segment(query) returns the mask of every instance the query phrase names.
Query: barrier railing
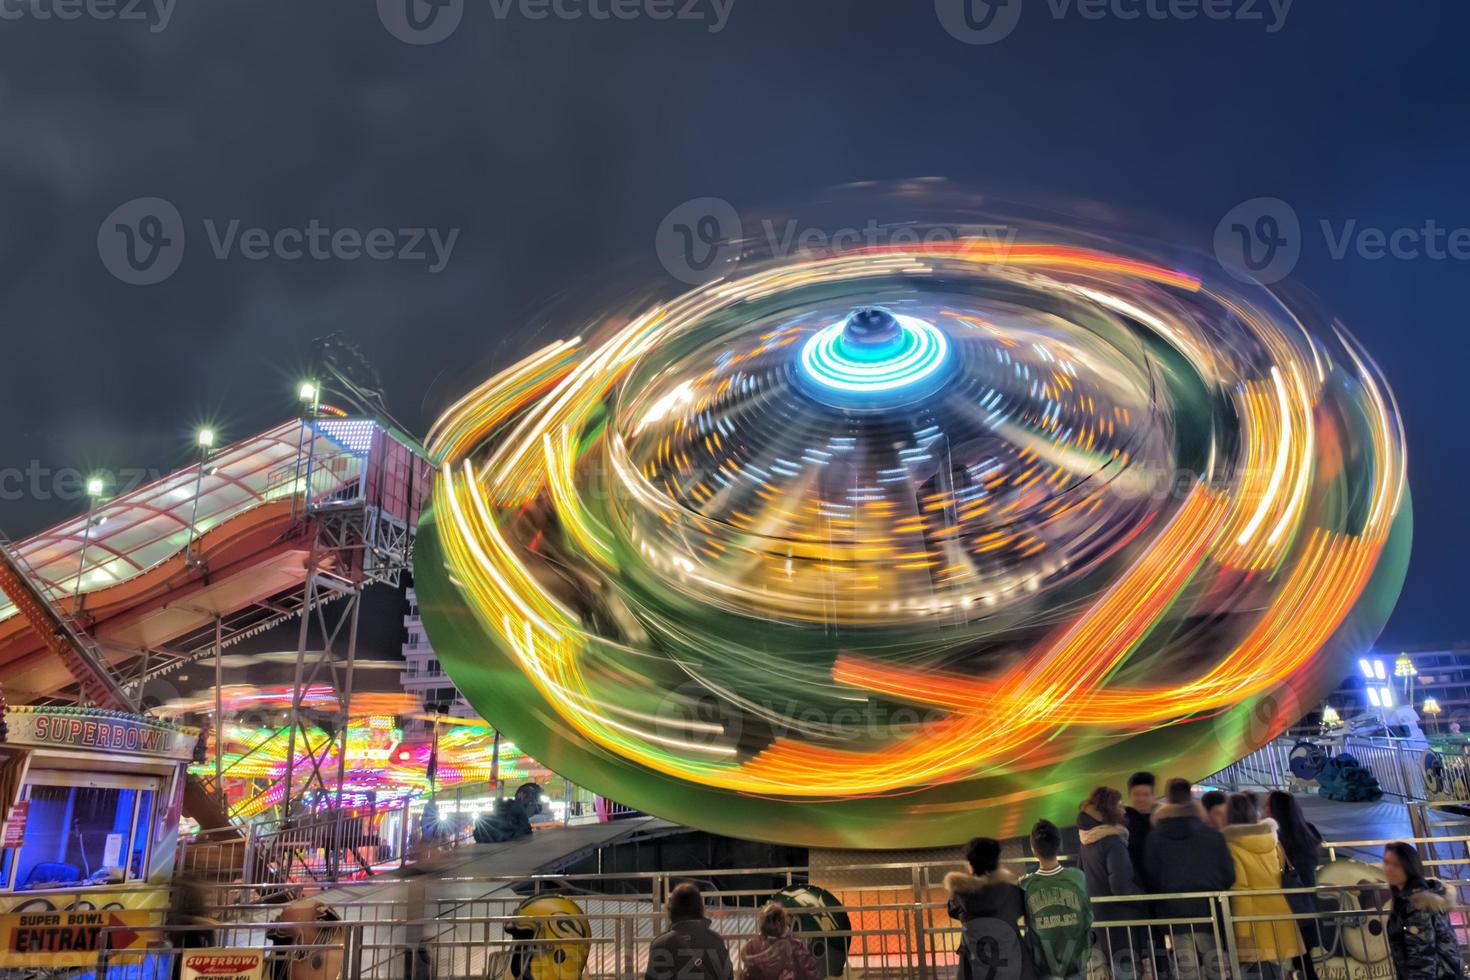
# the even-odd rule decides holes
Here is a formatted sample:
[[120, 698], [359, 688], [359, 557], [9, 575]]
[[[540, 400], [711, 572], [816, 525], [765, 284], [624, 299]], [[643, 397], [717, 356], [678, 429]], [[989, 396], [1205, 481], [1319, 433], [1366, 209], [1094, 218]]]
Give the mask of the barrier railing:
[[[438, 793], [433, 801], [444, 807], [434, 828], [425, 827], [426, 809], [401, 805], [377, 807], [361, 806], [288, 820], [263, 820], [250, 824], [242, 840], [238, 827], [227, 831], [203, 830], [180, 837], [175, 865], [179, 875], [211, 881], [299, 882], [351, 880], [401, 868], [412, 861], [437, 856], [473, 841], [474, 818], [465, 815], [466, 801], [498, 796], [497, 787], [488, 783], [457, 784]], [[639, 815], [636, 811], [621, 808], [604, 812], [591, 812], [562, 820], [563, 826], [581, 824]]]
[[[647, 970], [650, 942], [664, 927], [660, 912], [647, 908], [587, 914], [464, 916], [445, 922], [431, 916], [407, 920], [391, 916], [286, 925], [268, 922], [230, 923], [212, 927], [160, 927], [149, 931], [155, 947], [146, 953], [106, 948], [98, 956], [102, 976], [168, 976], [185, 942], [221, 947], [265, 948], [270, 960], [313, 960], [315, 976], [410, 980], [550, 974], [594, 980], [633, 980]], [[1089, 975], [1117, 980], [1150, 975], [1190, 980], [1246, 978], [1269, 972], [1250, 952], [1265, 948], [1292, 951], [1291, 936], [1311, 937], [1318, 966], [1329, 960], [1342, 961], [1325, 975], [1389, 976], [1393, 972], [1384, 936], [1388, 905], [1381, 885], [1354, 884], [1303, 889], [1151, 895], [1148, 901], [1195, 901], [1197, 914], [1173, 917], [1139, 915], [1139, 896], [1094, 899], [1095, 925]], [[966, 929], [949, 919], [942, 899], [843, 905], [849, 924], [847, 928], [813, 928], [807, 919], [796, 935], [821, 949], [829, 973], [913, 980], [936, 980], [954, 975], [963, 954], [982, 955], [993, 980], [1020, 977], [1010, 926], [997, 922]], [[728, 905], [712, 900], [707, 913], [728, 944], [738, 972], [745, 943], [756, 934], [754, 908], [744, 904]], [[1246, 914], [1244, 903], [1276, 898], [1284, 909], [1287, 896], [1316, 895], [1319, 912]], [[506, 969], [518, 957], [518, 971]]]
[[1383, 794], [1407, 801], [1439, 801], [1470, 791], [1470, 746], [1432, 745], [1424, 740], [1342, 734], [1313, 736], [1286, 736], [1273, 741], [1201, 782], [1234, 790], [1255, 789], [1288, 789], [1316, 778], [1308, 766], [1304, 772], [1293, 772], [1292, 752], [1301, 753], [1301, 746], [1314, 746], [1323, 758], [1349, 754], [1374, 776]]

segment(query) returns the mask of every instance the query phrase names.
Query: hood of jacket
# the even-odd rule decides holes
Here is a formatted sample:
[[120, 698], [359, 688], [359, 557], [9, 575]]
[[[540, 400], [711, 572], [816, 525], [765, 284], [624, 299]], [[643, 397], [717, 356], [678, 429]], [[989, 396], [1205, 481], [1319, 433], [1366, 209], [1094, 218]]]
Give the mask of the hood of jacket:
[[1453, 908], [1454, 903], [1441, 880], [1432, 877], [1425, 880], [1425, 887], [1404, 893], [1410, 905], [1416, 909], [1433, 913], [1446, 914]]
[[1151, 821], [1156, 825], [1165, 820], [1189, 817], [1194, 817], [1203, 821], [1207, 817], [1203, 807], [1199, 802], [1194, 800], [1183, 804], [1177, 804], [1165, 802], [1156, 805], [1151, 814]]
[[1202, 826], [1208, 826], [1205, 812], [1199, 802], [1192, 802], [1185, 804], [1176, 804], [1164, 803], [1156, 806], [1152, 812], [1151, 819], [1152, 831], [1170, 839], [1183, 839], [1194, 836]]
[[1111, 824], [1103, 822], [1101, 813], [1089, 804], [1085, 804], [1079, 811], [1077, 823], [1080, 841], [1084, 845], [1094, 844], [1111, 836], [1119, 836], [1126, 845], [1129, 835], [1126, 826], [1119, 824]]
[[944, 884], [951, 893], [948, 905], [952, 917], [965, 921], [990, 918], [1015, 923], [1024, 913], [1023, 894], [1014, 875], [1006, 869], [999, 869], [986, 875], [975, 875], [964, 871], [952, 872], [945, 876]]
[[1227, 825], [1222, 832], [1229, 843], [1255, 853], [1273, 853], [1278, 845], [1276, 821], [1269, 818], [1253, 824], [1237, 824]]
[[1017, 884], [1017, 877], [1007, 869], [1002, 867], [987, 875], [975, 875], [969, 872], [959, 871], [948, 872], [944, 879], [944, 885], [951, 894], [979, 891], [989, 886], [997, 884]]

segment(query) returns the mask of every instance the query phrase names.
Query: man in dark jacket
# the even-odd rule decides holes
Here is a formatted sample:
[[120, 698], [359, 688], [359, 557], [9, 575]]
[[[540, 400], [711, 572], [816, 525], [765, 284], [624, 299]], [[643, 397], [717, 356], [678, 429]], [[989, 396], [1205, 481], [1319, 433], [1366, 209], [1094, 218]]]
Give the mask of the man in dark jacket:
[[[1207, 824], [1204, 808], [1193, 799], [1189, 781], [1173, 778], [1168, 783], [1165, 802], [1154, 807], [1145, 858], [1147, 874], [1158, 893], [1228, 892], [1235, 883], [1235, 868], [1223, 835]], [[1207, 899], [1161, 899], [1154, 902], [1154, 913], [1158, 918], [1171, 920], [1195, 918], [1205, 920], [1186, 929], [1176, 926], [1173, 931], [1180, 980], [1197, 980], [1218, 955], [1210, 922], [1211, 908]]]
[[667, 901], [667, 912], [671, 928], [653, 941], [644, 980], [733, 980], [733, 970], [726, 942], [713, 928], [706, 917], [703, 896], [693, 883], [683, 883], [674, 888]]
[[1140, 771], [1130, 776], [1127, 784], [1128, 804], [1125, 809], [1126, 825], [1129, 832], [1128, 848], [1139, 886], [1146, 891], [1155, 890], [1147, 877], [1146, 864], [1146, 842], [1151, 829], [1151, 815], [1156, 803], [1156, 778], [1152, 772]]
[[1000, 844], [991, 838], [973, 838], [964, 852], [972, 873], [950, 872], [943, 881], [950, 894], [948, 910], [951, 917], [961, 922], [963, 935], [960, 946], [959, 980], [1036, 980], [1034, 965], [1021, 936], [1019, 924], [1025, 913], [1024, 897], [1014, 875], [999, 866]]

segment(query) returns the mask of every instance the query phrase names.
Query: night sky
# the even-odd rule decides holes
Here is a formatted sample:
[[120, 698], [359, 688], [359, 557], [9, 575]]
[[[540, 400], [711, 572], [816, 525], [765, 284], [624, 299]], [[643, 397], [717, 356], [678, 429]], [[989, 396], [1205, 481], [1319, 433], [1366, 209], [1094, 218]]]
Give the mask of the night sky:
[[[1288, 280], [1340, 314], [1382, 365], [1407, 419], [1416, 522], [1413, 564], [1386, 646], [1470, 640], [1464, 609], [1467, 323], [1470, 246], [1460, 256], [1338, 257], [1320, 227], [1422, 232], [1428, 220], [1451, 236], [1470, 225], [1470, 6], [1459, 0], [1298, 0], [1281, 21], [1268, 0], [1223, 0], [1229, 20], [1153, 16], [1140, 0], [1084, 17], [1080, 0], [1025, 0], [1012, 34], [991, 44], [965, 44], [947, 32], [933, 0], [729, 0], [728, 11], [707, 0], [688, 8], [702, 18], [653, 19], [661, 0], [629, 1], [635, 19], [561, 19], [506, 0], [450, 0], [461, 19], [451, 36], [427, 46], [403, 43], [403, 0], [158, 1], [0, 0], [0, 282], [7, 381], [0, 396], [0, 529], [19, 538], [82, 507], [66, 468], [172, 468], [190, 458], [193, 428], [207, 420], [226, 438], [245, 436], [294, 412], [294, 391], [311, 337], [345, 330], [380, 368], [395, 414], [419, 432], [464, 387], [565, 329], [539, 312], [608, 268], [657, 268], [656, 234], [667, 213], [692, 198], [719, 197], [737, 208], [800, 207], [836, 184], [937, 175], [981, 191], [994, 187], [1108, 203], [1208, 244], [1223, 216], [1250, 198], [1281, 198], [1301, 219], [1301, 258]], [[458, 229], [446, 265], [411, 259], [250, 257], [243, 237], [217, 259], [205, 225], [245, 228]], [[108, 270], [98, 236], [111, 212], [141, 197], [165, 198], [180, 214], [187, 241], [177, 271], [156, 285], [129, 285]], [[1194, 10], [1192, 0], [1153, 0], [1153, 12]], [[563, 0], [569, 10], [605, 9], [612, 0]]]

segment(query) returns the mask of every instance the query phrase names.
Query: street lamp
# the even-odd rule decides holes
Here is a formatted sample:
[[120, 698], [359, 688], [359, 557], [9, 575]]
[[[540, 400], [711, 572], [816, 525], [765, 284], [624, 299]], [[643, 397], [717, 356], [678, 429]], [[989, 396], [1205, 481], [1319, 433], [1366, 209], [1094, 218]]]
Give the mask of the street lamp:
[[1442, 713], [1442, 709], [1435, 698], [1431, 697], [1426, 697], [1423, 703], [1422, 708], [1423, 713], [1431, 718], [1433, 731], [1438, 734], [1438, 716]]
[[1413, 689], [1414, 679], [1418, 673], [1413, 661], [1407, 654], [1402, 653], [1395, 659], [1394, 676], [1404, 678], [1404, 696], [1406, 704], [1413, 705]]
[[216, 434], [213, 429], [205, 427], [198, 431], [196, 441], [200, 454], [197, 466], [189, 526], [189, 536], [186, 548], [186, 567], [193, 567], [198, 563], [193, 551], [197, 535], [197, 524], [199, 505], [202, 488], [202, 481], [211, 452], [216, 440]]
[[1321, 715], [1322, 725], [1329, 727], [1340, 724], [1341, 720], [1337, 711], [1329, 704], [1324, 706]]
[[88, 499], [88, 509], [82, 537], [76, 585], [74, 591], [74, 610], [79, 616], [82, 611], [84, 599], [82, 591], [86, 566], [87, 551], [90, 539], [90, 529], [97, 523], [96, 510], [105, 493], [106, 486], [105, 479], [100, 475], [93, 475], [86, 480], [85, 488]]

